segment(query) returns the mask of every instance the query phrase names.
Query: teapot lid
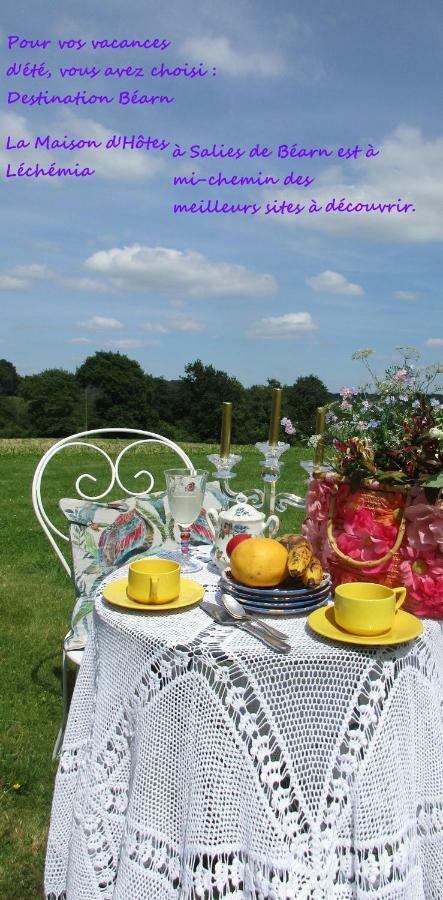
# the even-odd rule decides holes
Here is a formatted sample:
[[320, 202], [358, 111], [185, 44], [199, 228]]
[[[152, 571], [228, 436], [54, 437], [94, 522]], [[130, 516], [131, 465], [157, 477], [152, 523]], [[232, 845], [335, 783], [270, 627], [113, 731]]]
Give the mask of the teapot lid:
[[248, 521], [258, 521], [264, 518], [264, 514], [246, 502], [246, 497], [244, 502], [241, 500], [222, 513], [224, 520], [229, 522]]

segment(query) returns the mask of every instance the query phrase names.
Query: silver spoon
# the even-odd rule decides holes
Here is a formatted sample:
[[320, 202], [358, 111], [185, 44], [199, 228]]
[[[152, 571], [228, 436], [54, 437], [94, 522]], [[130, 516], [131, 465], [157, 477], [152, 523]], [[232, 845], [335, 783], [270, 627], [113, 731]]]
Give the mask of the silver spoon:
[[223, 607], [203, 600], [200, 605], [200, 609], [207, 613], [214, 621], [223, 626], [229, 626], [241, 629], [250, 634], [270, 648], [278, 652], [287, 654], [291, 652], [290, 644], [260, 628], [258, 624], [251, 618], [235, 618]]
[[288, 636], [283, 632], [264, 622], [257, 618], [253, 618], [247, 614], [239, 602], [235, 598], [228, 594], [224, 593], [221, 598], [223, 605], [233, 618], [240, 620], [249, 620], [259, 625], [264, 631], [269, 633], [278, 638], [288, 641]]

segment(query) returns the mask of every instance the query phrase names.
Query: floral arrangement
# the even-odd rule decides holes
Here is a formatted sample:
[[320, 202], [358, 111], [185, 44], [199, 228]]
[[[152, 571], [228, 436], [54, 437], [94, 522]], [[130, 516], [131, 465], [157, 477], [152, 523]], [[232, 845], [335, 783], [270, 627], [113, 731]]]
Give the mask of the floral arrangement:
[[[376, 502], [371, 502], [370, 492], [363, 489], [352, 492], [350, 484], [340, 484], [334, 521], [338, 548], [351, 558], [363, 563], [363, 567], [357, 570], [345, 565], [336, 557], [327, 539], [327, 523], [331, 500], [337, 488], [337, 474], [330, 472], [320, 479], [312, 479], [309, 485], [303, 534], [311, 541], [315, 554], [320, 558], [324, 568], [330, 570], [334, 585], [351, 581], [373, 581], [390, 586], [404, 584], [408, 589], [407, 609], [419, 616], [443, 619], [443, 506], [429, 504], [422, 489], [416, 486], [411, 489], [410, 502], [406, 505], [404, 495], [387, 491], [372, 497]], [[363, 568], [365, 561], [371, 562], [382, 558], [393, 544], [398, 530], [398, 521], [401, 514], [405, 516], [407, 524], [406, 537], [394, 558], [367, 569]]]
[[357, 390], [344, 386], [340, 392], [341, 400], [330, 404], [326, 415], [327, 431], [324, 443], [332, 447], [334, 469], [355, 484], [367, 479], [394, 484], [405, 484], [417, 483], [436, 488], [443, 488], [443, 406], [433, 394], [442, 390], [436, 379], [443, 370], [443, 365], [419, 367], [415, 364], [420, 355], [412, 348], [396, 348], [403, 354], [400, 364], [389, 367], [380, 379], [371, 368], [370, 358], [373, 352], [369, 349], [359, 350], [352, 357], [363, 361], [371, 377], [371, 382]]
[[[434, 395], [441, 389], [436, 381], [443, 366], [417, 367], [418, 354], [410, 348], [398, 348], [403, 351], [401, 364], [388, 368], [381, 379], [376, 376], [369, 361], [372, 351], [364, 350], [354, 354], [354, 358], [363, 360], [371, 374], [372, 382], [357, 391], [346, 387], [340, 391], [340, 400], [329, 405], [326, 417], [328, 429], [323, 442], [331, 447], [332, 471], [321, 470], [310, 480], [303, 531], [324, 565], [331, 573], [333, 585], [350, 581], [373, 581], [390, 586], [403, 584], [407, 589], [406, 609], [420, 616], [443, 619], [443, 503], [441, 499], [443, 484], [443, 406]], [[392, 553], [402, 520], [405, 535]], [[328, 520], [332, 521], [335, 546], [328, 533]], [[309, 442], [315, 447], [324, 436], [317, 435]]]

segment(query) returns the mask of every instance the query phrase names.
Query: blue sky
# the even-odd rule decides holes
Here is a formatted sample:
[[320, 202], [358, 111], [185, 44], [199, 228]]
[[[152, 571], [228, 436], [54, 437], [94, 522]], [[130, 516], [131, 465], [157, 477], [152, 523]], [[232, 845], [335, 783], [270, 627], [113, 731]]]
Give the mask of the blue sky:
[[[52, 80], [3, 78], [2, 104], [0, 297], [2, 308], [0, 355], [14, 362], [23, 375], [57, 365], [72, 370], [98, 348], [125, 351], [152, 374], [178, 378], [186, 363], [198, 357], [237, 376], [244, 384], [263, 383], [269, 376], [290, 384], [300, 375], [317, 373], [331, 389], [364, 381], [364, 374], [350, 356], [356, 348], [374, 347], [381, 370], [394, 359], [396, 345], [414, 345], [421, 351], [423, 363], [437, 362], [443, 355], [443, 325], [440, 300], [443, 227], [443, 130], [441, 112], [443, 13], [440, 2], [376, 2], [367, 7], [353, 2], [246, 2], [242, 0], [148, 3], [137, 0], [112, 0], [96, 5], [79, 0], [75, 3], [8, 2], [2, 16], [2, 70], [13, 61], [46, 63], [54, 74]], [[307, 147], [374, 146], [381, 152], [374, 160], [210, 160], [172, 159], [170, 153], [138, 151], [6, 151], [6, 136], [34, 141], [36, 134], [107, 140], [112, 133], [153, 135], [189, 149], [192, 144], [249, 147], [258, 142], [271, 148], [286, 143]], [[173, 203], [216, 198], [229, 203], [326, 200], [333, 196], [364, 202], [405, 200], [417, 210], [408, 216], [357, 215], [313, 216], [174, 215]], [[30, 93], [41, 90], [117, 94], [126, 89], [169, 94], [177, 99], [168, 106], [34, 106], [5, 103], [8, 89]], [[58, 79], [58, 65], [117, 65], [150, 66], [161, 63], [172, 66], [187, 64], [216, 66], [216, 76], [202, 79]], [[169, 50], [59, 51], [7, 50], [10, 33], [25, 38], [167, 38], [172, 42]], [[316, 179], [310, 188], [172, 188], [173, 174], [190, 174], [286, 175], [290, 171]], [[86, 164], [96, 168], [96, 176], [82, 179], [4, 178], [7, 163], [17, 167], [21, 161], [61, 165]]]

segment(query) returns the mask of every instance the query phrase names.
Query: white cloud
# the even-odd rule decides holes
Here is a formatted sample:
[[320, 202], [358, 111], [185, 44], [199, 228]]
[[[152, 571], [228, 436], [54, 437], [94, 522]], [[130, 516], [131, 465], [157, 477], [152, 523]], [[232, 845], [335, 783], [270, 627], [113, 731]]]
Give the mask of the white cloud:
[[413, 301], [417, 299], [418, 295], [416, 292], [410, 291], [399, 290], [394, 292], [393, 296], [397, 299], [403, 301]]
[[220, 297], [224, 296], [249, 297], [269, 296], [275, 292], [277, 287], [275, 279], [269, 274], [258, 274], [241, 265], [219, 262], [212, 262], [200, 253], [193, 251], [184, 252], [167, 248], [136, 245], [95, 252], [85, 263], [88, 269], [108, 279], [110, 284], [123, 290], [149, 290], [161, 292], [176, 291], [191, 297]]
[[127, 339], [118, 339], [112, 340], [107, 342], [106, 346], [111, 347], [117, 349], [133, 349], [142, 347], [144, 344], [143, 340], [126, 338]]
[[93, 316], [91, 319], [77, 323], [82, 327], [97, 330], [113, 330], [122, 328], [124, 326], [118, 319], [100, 316]]
[[348, 281], [342, 274], [330, 270], [326, 270], [317, 276], [307, 277], [305, 280], [306, 284], [314, 291], [319, 292], [353, 296], [360, 296], [364, 293], [363, 288], [359, 285]]
[[30, 281], [5, 274], [0, 274], [0, 290], [25, 290], [31, 287]]
[[188, 317], [177, 317], [169, 321], [170, 330], [182, 332], [200, 332], [206, 329], [205, 323], [199, 320]]
[[170, 298], [168, 302], [170, 307], [176, 308], [180, 308], [184, 306], [185, 305], [185, 301], [181, 298]]
[[88, 344], [92, 343], [90, 339], [85, 337], [75, 337], [71, 339], [70, 338], [69, 343], [76, 344]]
[[249, 51], [243, 47], [234, 48], [227, 37], [201, 36], [188, 39], [182, 45], [182, 51], [190, 56], [189, 63], [198, 65], [202, 61], [206, 67], [214, 66], [222, 73], [234, 76], [242, 76], [255, 75], [267, 77], [272, 77], [282, 75], [286, 68], [282, 55], [274, 50], [270, 51], [268, 46], [262, 51]]
[[96, 175], [104, 179], [125, 181], [149, 178], [156, 175], [164, 168], [165, 162], [160, 151], [151, 151], [132, 149], [106, 149], [105, 144], [115, 133], [119, 133], [105, 127], [100, 123], [93, 120], [66, 114], [63, 129], [68, 129], [70, 138], [93, 140], [97, 142], [102, 142], [103, 146], [98, 148], [89, 148], [81, 150], [81, 162], [88, 166], [96, 169]]
[[287, 339], [297, 337], [308, 332], [316, 330], [318, 326], [313, 321], [309, 312], [297, 312], [295, 313], [288, 313], [281, 316], [263, 318], [253, 323], [248, 331], [250, 337], [269, 339]]
[[72, 278], [63, 278], [59, 279], [61, 284], [65, 287], [73, 290], [91, 293], [108, 293], [111, 289], [109, 285], [98, 279], [79, 277], [81, 278], [74, 277]]
[[54, 278], [54, 274], [46, 265], [40, 264], [24, 264], [22, 265], [17, 265], [8, 272], [0, 274], [0, 290], [27, 290], [31, 288], [33, 280], [41, 280]]
[[426, 345], [432, 347], [443, 347], [443, 338], [430, 338], [426, 340]]
[[[310, 191], [308, 202], [314, 197], [323, 207], [334, 197], [339, 201], [343, 198], [352, 203], [384, 203], [401, 201], [413, 204], [415, 212], [402, 213], [392, 212], [341, 212], [309, 214], [305, 211], [299, 215], [276, 216], [279, 221], [296, 222], [298, 227], [320, 230], [331, 233], [382, 241], [427, 242], [443, 240], [443, 170], [441, 164], [443, 156], [443, 136], [427, 140], [418, 128], [401, 125], [377, 145], [380, 155], [372, 159], [360, 158], [356, 161], [322, 168]], [[265, 192], [265, 198], [272, 201], [278, 198], [300, 203], [300, 191], [287, 189], [277, 192]]]
[[164, 334], [168, 332], [168, 330], [163, 324], [159, 323], [147, 322], [142, 325], [142, 330], [152, 333], [160, 333]]
[[182, 316], [168, 319], [165, 323], [153, 322], [145, 322], [142, 326], [143, 330], [151, 333], [166, 334], [172, 332], [200, 332], [205, 330], [206, 326], [204, 322], [190, 317]]
[[53, 272], [44, 264], [26, 264], [24, 265], [17, 265], [11, 270], [14, 275], [28, 279], [48, 279], [53, 277]]

